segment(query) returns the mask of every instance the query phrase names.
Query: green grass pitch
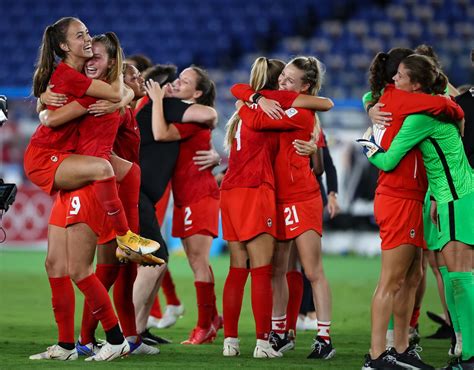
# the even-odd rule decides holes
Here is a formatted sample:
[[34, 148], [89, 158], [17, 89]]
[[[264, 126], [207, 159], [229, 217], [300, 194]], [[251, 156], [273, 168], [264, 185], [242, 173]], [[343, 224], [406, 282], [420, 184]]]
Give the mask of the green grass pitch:
[[[196, 321], [195, 295], [192, 274], [185, 258], [181, 256], [172, 256], [170, 267], [179, 295], [186, 308], [185, 315], [171, 328], [153, 332], [173, 340], [173, 344], [161, 346], [161, 354], [157, 356], [133, 356], [107, 363], [84, 363], [83, 358], [69, 363], [49, 361], [30, 361], [27, 356], [42, 351], [57, 340], [56, 329], [51, 307], [49, 286], [44, 268], [45, 253], [41, 252], [0, 250], [0, 369], [44, 368], [49, 369], [103, 368], [144, 369], [158, 367], [162, 369], [174, 368], [187, 369], [197, 368], [214, 369], [255, 368], [263, 369], [270, 368], [298, 369], [303, 368], [336, 369], [361, 369], [363, 357], [368, 350], [370, 339], [370, 300], [378, 278], [380, 262], [378, 258], [366, 258], [355, 256], [324, 256], [324, 266], [331, 285], [333, 298], [333, 315], [331, 333], [337, 353], [333, 359], [326, 361], [307, 360], [314, 333], [302, 332], [297, 335], [296, 350], [285, 353], [281, 360], [258, 360], [251, 358], [255, 343], [254, 324], [249, 297], [250, 285], [248, 280], [240, 323], [241, 356], [236, 358], [223, 358], [222, 353], [223, 334], [221, 330], [214, 344], [198, 346], [185, 346], [178, 344], [186, 338]], [[428, 271], [428, 284], [420, 321], [421, 335], [431, 334], [436, 328], [435, 324], [428, 320], [423, 312], [427, 310], [442, 312], [432, 272]], [[447, 360], [448, 340], [434, 340], [422, 339], [423, 350], [422, 355], [427, 362], [439, 367]], [[222, 306], [222, 291], [228, 268], [228, 257], [222, 256], [211, 260], [215, 275], [219, 310]], [[76, 296], [76, 334], [78, 334], [83, 301], [81, 293]], [[97, 336], [104, 339], [103, 331], [99, 330]]]

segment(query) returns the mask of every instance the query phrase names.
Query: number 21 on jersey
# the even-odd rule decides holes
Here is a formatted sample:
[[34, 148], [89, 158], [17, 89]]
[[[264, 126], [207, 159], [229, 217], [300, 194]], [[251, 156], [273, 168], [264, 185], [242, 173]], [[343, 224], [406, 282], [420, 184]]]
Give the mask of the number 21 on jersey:
[[299, 220], [295, 205], [290, 206], [292, 207], [285, 207], [284, 211], [285, 217], [285, 225], [292, 225], [300, 222], [299, 221]]

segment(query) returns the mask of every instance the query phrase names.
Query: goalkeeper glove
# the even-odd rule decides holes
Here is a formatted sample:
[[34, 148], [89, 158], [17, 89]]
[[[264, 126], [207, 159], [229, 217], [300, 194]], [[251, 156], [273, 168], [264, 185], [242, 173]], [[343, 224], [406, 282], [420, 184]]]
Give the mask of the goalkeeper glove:
[[372, 128], [369, 127], [364, 134], [362, 138], [356, 140], [361, 146], [362, 144], [364, 154], [369, 158], [373, 156], [373, 155], [377, 153], [381, 153], [385, 152], [384, 149], [377, 144], [376, 145], [374, 137], [372, 134]]

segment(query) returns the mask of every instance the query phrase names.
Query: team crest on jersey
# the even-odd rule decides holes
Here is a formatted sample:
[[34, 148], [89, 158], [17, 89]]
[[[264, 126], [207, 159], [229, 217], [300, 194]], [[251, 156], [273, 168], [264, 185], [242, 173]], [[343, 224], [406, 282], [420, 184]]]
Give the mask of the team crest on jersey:
[[412, 229], [410, 231], [410, 238], [413, 238], [411, 239], [415, 238], [415, 231], [416, 230]]
[[285, 111], [285, 114], [290, 118], [294, 116], [298, 113], [298, 110], [294, 108], [290, 108]]
[[269, 228], [272, 227], [272, 220], [273, 219], [269, 218], [267, 220], [267, 225]]
[[50, 158], [52, 162], [57, 162], [58, 161], [58, 157], [54, 155], [52, 156], [50, 157], [52, 158]]

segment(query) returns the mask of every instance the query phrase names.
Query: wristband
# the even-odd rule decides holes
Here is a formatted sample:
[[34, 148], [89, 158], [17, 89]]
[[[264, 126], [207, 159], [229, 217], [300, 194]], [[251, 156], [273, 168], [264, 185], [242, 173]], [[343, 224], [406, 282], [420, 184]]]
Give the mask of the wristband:
[[256, 104], [257, 104], [259, 100], [263, 97], [263, 95], [259, 93], [255, 93], [252, 97], [252, 102]]

